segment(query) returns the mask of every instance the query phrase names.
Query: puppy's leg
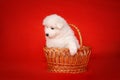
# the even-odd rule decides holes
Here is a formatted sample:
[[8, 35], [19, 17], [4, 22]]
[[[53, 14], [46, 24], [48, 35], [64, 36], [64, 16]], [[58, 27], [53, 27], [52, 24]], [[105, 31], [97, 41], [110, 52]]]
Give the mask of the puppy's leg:
[[69, 43], [69, 46], [68, 47], [71, 55], [74, 56], [77, 52], [77, 47], [75, 43]]

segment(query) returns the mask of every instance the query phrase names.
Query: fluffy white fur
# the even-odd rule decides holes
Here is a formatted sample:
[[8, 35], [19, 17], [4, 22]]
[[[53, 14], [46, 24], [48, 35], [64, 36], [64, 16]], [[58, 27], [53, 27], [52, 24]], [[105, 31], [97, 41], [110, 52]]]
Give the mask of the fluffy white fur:
[[74, 33], [68, 24], [65, 20], [65, 19], [60, 16], [56, 15], [57, 14], [54, 14], [50, 15], [44, 18], [46, 19], [43, 20], [43, 24], [45, 27], [46, 41], [46, 46], [50, 48], [50, 47], [61, 48], [68, 48], [70, 50], [70, 54], [73, 55], [75, 55], [77, 51], [78, 48], [80, 48], [80, 46], [77, 39], [74, 34]]

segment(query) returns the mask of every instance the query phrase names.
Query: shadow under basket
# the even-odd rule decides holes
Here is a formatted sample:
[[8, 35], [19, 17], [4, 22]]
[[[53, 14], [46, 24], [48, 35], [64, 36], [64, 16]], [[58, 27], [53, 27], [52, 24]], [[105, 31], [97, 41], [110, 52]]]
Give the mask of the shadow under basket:
[[44, 47], [44, 49], [43, 49], [46, 55], [47, 62], [48, 66], [48, 71], [52, 72], [63, 73], [75, 73], [73, 74], [77, 73], [81, 73], [87, 71], [87, 66], [88, 64], [91, 51], [91, 48], [86, 46], [82, 46], [82, 40], [80, 32], [76, 26], [72, 24], [70, 25], [74, 27], [77, 29], [80, 39], [80, 42], [81, 48], [77, 50], [77, 53], [73, 56], [70, 55], [69, 49], [65, 48], [50, 48]]

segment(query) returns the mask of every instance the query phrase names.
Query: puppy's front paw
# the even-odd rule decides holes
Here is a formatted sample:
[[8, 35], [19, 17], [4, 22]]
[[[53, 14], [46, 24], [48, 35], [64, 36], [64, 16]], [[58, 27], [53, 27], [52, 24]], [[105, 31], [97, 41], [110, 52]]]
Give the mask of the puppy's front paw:
[[74, 56], [77, 52], [77, 48], [72, 48], [68, 49], [70, 50], [70, 55]]

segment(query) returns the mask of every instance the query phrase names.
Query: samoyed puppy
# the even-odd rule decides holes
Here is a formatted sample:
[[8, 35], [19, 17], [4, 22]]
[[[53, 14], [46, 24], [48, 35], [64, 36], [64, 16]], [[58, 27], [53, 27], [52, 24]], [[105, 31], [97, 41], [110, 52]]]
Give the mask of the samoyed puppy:
[[53, 47], [56, 48], [68, 48], [70, 52], [70, 53], [72, 56], [75, 55], [78, 49], [79, 48], [80, 48], [79, 42], [78, 41], [74, 34], [74, 33], [67, 22], [66, 21], [65, 19], [60, 16], [56, 14], [51, 14], [53, 15], [50, 15], [44, 18], [43, 23], [43, 24], [45, 27], [46, 42], [46, 46], [49, 48]]

